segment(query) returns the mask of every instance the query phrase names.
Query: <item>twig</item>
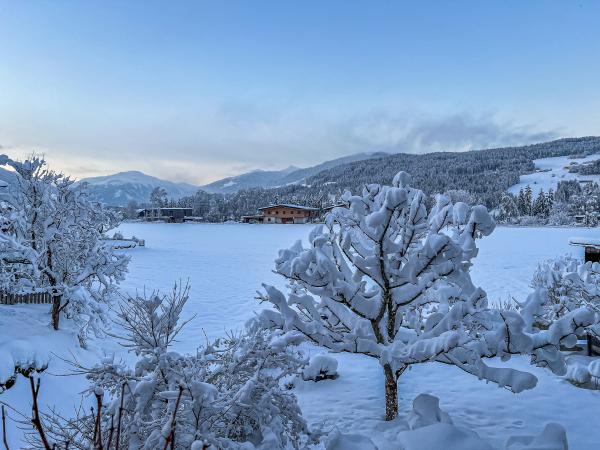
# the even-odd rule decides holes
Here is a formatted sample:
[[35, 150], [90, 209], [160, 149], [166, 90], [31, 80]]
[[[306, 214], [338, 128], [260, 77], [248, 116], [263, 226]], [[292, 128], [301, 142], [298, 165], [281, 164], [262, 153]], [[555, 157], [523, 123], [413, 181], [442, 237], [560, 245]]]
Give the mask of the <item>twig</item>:
[[111, 415], [111, 420], [110, 425], [109, 434], [106, 446], [107, 450], [110, 450], [110, 447], [111, 445], [114, 432], [114, 415]]
[[29, 377], [31, 389], [33, 402], [32, 411], [32, 416], [31, 420], [34, 427], [39, 435], [45, 450], [53, 450], [49, 443], [45, 434], [40, 418], [39, 414], [38, 401], [37, 402], [40, 385], [40, 379], [37, 380], [37, 384], [34, 384], [34, 378], [31, 376]]
[[95, 425], [94, 432], [94, 450], [103, 450], [102, 435], [102, 424], [101, 420], [102, 412], [101, 413], [102, 407], [102, 395], [95, 392], [95, 396], [97, 401], [97, 409]]
[[7, 439], [6, 426], [6, 421], [5, 408], [3, 404], [1, 408], [2, 416], [2, 422], [3, 442], [6, 450], [10, 450], [9, 447]]
[[120, 446], [120, 438], [121, 430], [122, 416], [124, 408], [123, 406], [124, 402], [124, 395], [125, 387], [126, 383], [124, 381], [121, 387], [121, 396], [119, 410], [119, 415], [117, 425], [116, 443], [115, 450], [119, 450]]
[[176, 416], [179, 405], [183, 392], [183, 388], [181, 385], [179, 388], [179, 393], [175, 405], [173, 412], [171, 423], [171, 430], [165, 442], [165, 446], [164, 446], [163, 450], [167, 450], [170, 442], [170, 449], [173, 450], [175, 449], [175, 436], [176, 420]]

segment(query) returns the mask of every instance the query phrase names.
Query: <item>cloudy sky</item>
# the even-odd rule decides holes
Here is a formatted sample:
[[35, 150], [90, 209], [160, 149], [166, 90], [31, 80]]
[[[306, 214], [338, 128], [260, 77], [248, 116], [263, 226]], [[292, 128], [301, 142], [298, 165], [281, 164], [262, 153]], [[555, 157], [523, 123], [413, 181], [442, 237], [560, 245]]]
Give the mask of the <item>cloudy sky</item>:
[[0, 151], [19, 157], [34, 150], [45, 154], [51, 165], [78, 177], [101, 175], [124, 170], [139, 170], [164, 178], [201, 184], [255, 168], [272, 169], [293, 165], [305, 166], [359, 151], [419, 152], [481, 148], [539, 141], [561, 136], [600, 135], [600, 2], [583, 0], [470, 2], [332, 1], [115, 1], [0, 1]]

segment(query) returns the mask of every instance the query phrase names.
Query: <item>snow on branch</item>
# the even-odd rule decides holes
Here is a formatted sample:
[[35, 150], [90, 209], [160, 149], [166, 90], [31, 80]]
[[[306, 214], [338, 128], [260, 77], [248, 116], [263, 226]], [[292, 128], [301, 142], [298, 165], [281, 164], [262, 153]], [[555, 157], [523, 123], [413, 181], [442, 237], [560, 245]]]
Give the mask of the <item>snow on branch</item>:
[[289, 281], [290, 291], [287, 296], [274, 287], [266, 285], [261, 300], [271, 302], [275, 309], [263, 312], [261, 318], [265, 325], [304, 336], [307, 340], [336, 352], [361, 353], [378, 359], [386, 375], [386, 392], [393, 395], [397, 378], [409, 365], [437, 361], [452, 364], [471, 374], [516, 392], [534, 387], [537, 381], [533, 375], [508, 368], [489, 367], [483, 360], [499, 356], [504, 360], [515, 354], [531, 354], [535, 363], [546, 366], [558, 373], [564, 372], [564, 361], [559, 351], [560, 343], [571, 338], [594, 320], [587, 309], [574, 312], [544, 332], [532, 332], [519, 313], [488, 307], [486, 293], [471, 282], [470, 269], [478, 253], [477, 239], [490, 235], [496, 226], [485, 207], [452, 202], [447, 196], [437, 195], [432, 209], [428, 213], [423, 192], [410, 186], [410, 176], [401, 171], [390, 186], [371, 184], [364, 187], [361, 195], [343, 194], [345, 205], [333, 209], [326, 219], [326, 226], [318, 226], [310, 233], [308, 248], [299, 242], [280, 252], [274, 270]]

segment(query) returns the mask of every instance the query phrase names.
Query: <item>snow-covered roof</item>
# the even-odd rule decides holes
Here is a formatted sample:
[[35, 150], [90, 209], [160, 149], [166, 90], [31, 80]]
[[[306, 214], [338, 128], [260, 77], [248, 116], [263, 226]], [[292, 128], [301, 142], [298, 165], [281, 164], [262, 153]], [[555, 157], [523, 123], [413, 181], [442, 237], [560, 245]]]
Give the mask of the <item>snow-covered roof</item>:
[[583, 246], [599, 248], [600, 250], [600, 238], [582, 237], [573, 237], [569, 238], [569, 245]]
[[319, 209], [317, 208], [309, 207], [300, 205], [290, 204], [274, 204], [276, 205], [271, 205], [264, 207], [258, 208], [258, 210], [262, 210], [267, 209], [284, 207], [287, 208], [304, 210], [311, 211], [316, 211]]
[[189, 207], [152, 207], [150, 208], [146, 208], [149, 210], [190, 210], [194, 208]]

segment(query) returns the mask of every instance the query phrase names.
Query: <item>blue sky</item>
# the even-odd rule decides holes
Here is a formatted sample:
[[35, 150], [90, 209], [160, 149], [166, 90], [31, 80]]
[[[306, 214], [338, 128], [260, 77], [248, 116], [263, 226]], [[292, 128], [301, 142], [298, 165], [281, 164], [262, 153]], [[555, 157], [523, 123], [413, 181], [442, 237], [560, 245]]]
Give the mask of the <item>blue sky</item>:
[[165, 178], [201, 183], [255, 168], [282, 168], [291, 164], [304, 166], [351, 153], [374, 150], [416, 152], [464, 149], [533, 142], [560, 136], [600, 135], [600, 1], [462, 1], [416, 2], [300, 1], [129, 2], [24, 1], [0, 0], [0, 143], [5, 153], [23, 154], [32, 150], [42, 151], [53, 166], [80, 177], [136, 169]]

